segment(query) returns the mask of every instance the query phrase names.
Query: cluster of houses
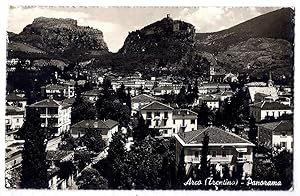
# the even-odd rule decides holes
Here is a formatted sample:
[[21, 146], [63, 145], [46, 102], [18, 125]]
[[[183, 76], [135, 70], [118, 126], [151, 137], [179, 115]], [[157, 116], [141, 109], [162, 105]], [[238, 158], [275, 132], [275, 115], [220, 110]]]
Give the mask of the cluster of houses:
[[[162, 137], [176, 137], [176, 160], [179, 164], [180, 156], [184, 157], [186, 175], [188, 175], [192, 168], [199, 167], [201, 156], [202, 142], [205, 134], [209, 135], [209, 151], [208, 158], [210, 163], [222, 175], [225, 165], [230, 169], [230, 174], [237, 170], [237, 166], [241, 164], [245, 176], [252, 174], [254, 144], [241, 136], [221, 128], [211, 126], [207, 127], [197, 126], [198, 114], [191, 110], [178, 108], [164, 103], [160, 95], [171, 94], [178, 94], [183, 84], [165, 79], [152, 77], [150, 80], [142, 79], [142, 75], [138, 72], [125, 78], [113, 79], [111, 83], [114, 91], [123, 84], [131, 95], [131, 106], [132, 116], [140, 113], [150, 128], [158, 129]], [[101, 132], [103, 138], [108, 144], [111, 140], [113, 134], [120, 130], [119, 123], [111, 119], [101, 120], [84, 120], [72, 125], [71, 113], [75, 95], [75, 84], [73, 80], [68, 81], [58, 80], [58, 84], [49, 84], [41, 88], [41, 93], [45, 99], [29, 105], [23, 93], [14, 92], [7, 95], [5, 120], [6, 126], [6, 176], [14, 168], [20, 167], [22, 146], [24, 141], [18, 140], [15, 133], [22, 127], [26, 113], [26, 107], [39, 109], [42, 127], [52, 127], [54, 135], [52, 139], [48, 141], [47, 150], [47, 161], [49, 165], [49, 186], [53, 189], [65, 189], [70, 187], [74, 178], [73, 173], [67, 180], [59, 177], [59, 166], [62, 162], [73, 161], [74, 152], [58, 150], [58, 144], [62, 133], [69, 132], [75, 138], [83, 136], [87, 129], [94, 129]], [[258, 126], [258, 143], [268, 148], [278, 146], [293, 151], [293, 124], [291, 120], [280, 120], [283, 116], [292, 114], [293, 100], [291, 87], [285, 86], [275, 86], [270, 76], [268, 83], [258, 82], [252, 82], [245, 85], [250, 101], [250, 114], [254, 116]], [[212, 110], [217, 110], [225, 99], [231, 97], [235, 94], [224, 80], [237, 81], [237, 76], [233, 74], [227, 74], [219, 67], [211, 67], [209, 81], [198, 83], [198, 98], [193, 105], [205, 103]], [[94, 104], [98, 98], [102, 88], [98, 88], [81, 93], [84, 98]], [[98, 75], [90, 78], [103, 82], [103, 78]], [[77, 85], [83, 85], [85, 81], [77, 81]]]

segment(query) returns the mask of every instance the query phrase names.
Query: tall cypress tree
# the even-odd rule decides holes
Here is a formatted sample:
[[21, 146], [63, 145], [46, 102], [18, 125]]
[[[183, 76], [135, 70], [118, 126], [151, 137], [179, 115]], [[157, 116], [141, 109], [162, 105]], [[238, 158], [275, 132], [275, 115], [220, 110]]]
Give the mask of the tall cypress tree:
[[209, 141], [209, 137], [207, 132], [206, 131], [202, 142], [202, 151], [200, 163], [200, 178], [203, 179], [207, 178], [209, 175], [209, 171], [210, 173], [207, 159], [208, 153], [208, 147]]
[[28, 108], [26, 114], [26, 120], [22, 129], [23, 134], [22, 134], [24, 141], [25, 139], [24, 148], [22, 154], [22, 163], [21, 182], [20, 184], [21, 188], [31, 188], [35, 189], [48, 188], [47, 172], [46, 157], [46, 131], [41, 126], [41, 122], [39, 114], [36, 109]]

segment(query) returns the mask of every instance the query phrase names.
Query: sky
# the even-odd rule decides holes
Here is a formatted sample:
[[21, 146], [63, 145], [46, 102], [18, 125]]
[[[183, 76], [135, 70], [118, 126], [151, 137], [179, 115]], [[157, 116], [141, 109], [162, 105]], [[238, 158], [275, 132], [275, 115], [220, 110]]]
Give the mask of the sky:
[[38, 7], [36, 6], [32, 7], [10, 7], [8, 15], [8, 25], [7, 30], [16, 33], [20, 33], [24, 27], [32, 22], [36, 17], [67, 18], [71, 18], [77, 20], [79, 26], [89, 26], [101, 30], [104, 35], [104, 39], [107, 44], [110, 51], [117, 52], [122, 46], [129, 32], [134, 31], [163, 18], [168, 14], [174, 19], [179, 19], [192, 24], [196, 27], [196, 32], [213, 32], [223, 30], [260, 15], [275, 10], [280, 9], [280, 7]]

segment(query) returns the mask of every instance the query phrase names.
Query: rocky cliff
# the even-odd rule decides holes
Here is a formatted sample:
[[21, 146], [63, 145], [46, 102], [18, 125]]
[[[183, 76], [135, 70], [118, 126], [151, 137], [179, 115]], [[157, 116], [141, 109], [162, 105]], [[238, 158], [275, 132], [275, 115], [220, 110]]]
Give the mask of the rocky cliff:
[[69, 51], [80, 51], [83, 53], [91, 51], [102, 51], [107, 52], [108, 48], [103, 38], [103, 34], [100, 30], [94, 29], [90, 27], [78, 26], [76, 20], [70, 19], [60, 19], [40, 17], [35, 19], [32, 23], [26, 26], [21, 33], [17, 34], [9, 34], [10, 42], [18, 42], [28, 44], [32, 46], [47, 52], [47, 53], [62, 54]]

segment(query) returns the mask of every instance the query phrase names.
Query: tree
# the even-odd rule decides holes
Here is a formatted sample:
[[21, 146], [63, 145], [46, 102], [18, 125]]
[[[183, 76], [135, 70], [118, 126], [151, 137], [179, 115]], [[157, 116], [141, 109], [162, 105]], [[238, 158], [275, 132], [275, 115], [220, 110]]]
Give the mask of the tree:
[[249, 121], [249, 128], [248, 137], [249, 141], [255, 144], [257, 144], [257, 131], [258, 133], [257, 126], [255, 124], [255, 118], [252, 114]]
[[90, 164], [92, 160], [91, 161], [91, 156], [90, 152], [86, 151], [75, 151], [74, 154], [74, 160], [76, 164], [77, 170], [81, 171], [83, 169], [89, 164]]
[[273, 157], [273, 161], [276, 169], [278, 171], [279, 177], [282, 183], [282, 188], [283, 190], [287, 190], [291, 188], [293, 185], [293, 154], [285, 149], [279, 152], [275, 152], [278, 154]]
[[84, 169], [81, 174], [78, 178], [76, 184], [77, 184], [79, 189], [107, 189], [108, 187], [108, 181], [100, 175], [98, 171], [96, 169], [90, 168], [86, 168], [88, 169]]
[[207, 132], [206, 131], [202, 142], [202, 150], [200, 164], [200, 178], [203, 179], [207, 178], [209, 176], [209, 172], [208, 159], [207, 161], [208, 155], [208, 151], [209, 137]]
[[41, 121], [40, 117], [39, 112], [32, 108], [28, 108], [26, 114], [26, 120], [23, 126], [20, 131], [25, 134], [22, 134], [24, 141], [24, 147], [22, 155], [22, 163], [21, 182], [20, 184], [21, 188], [32, 188], [37, 189], [44, 188], [48, 188], [47, 170], [46, 159], [46, 130], [41, 129]]
[[186, 94], [186, 90], [185, 86], [181, 86], [183, 87], [181, 88], [179, 94], [177, 94], [176, 98], [176, 102], [180, 108], [187, 104]]
[[74, 124], [83, 120], [94, 119], [95, 119], [96, 113], [95, 106], [94, 108], [93, 104], [87, 101], [82, 98], [80, 93], [76, 95], [75, 101], [72, 106], [72, 110], [71, 114], [72, 124]]
[[60, 145], [59, 143], [59, 148], [60, 150], [64, 150], [68, 151], [73, 150], [78, 146], [76, 141], [75, 140], [69, 132], [67, 132], [63, 134], [62, 137]]
[[179, 189], [182, 189], [183, 187], [183, 183], [185, 182], [186, 178], [185, 164], [184, 159], [184, 149], [181, 149], [180, 155], [179, 158], [179, 162], [177, 168], [177, 186], [175, 186]]
[[132, 187], [132, 182], [130, 173], [133, 168], [129, 168], [129, 165], [126, 160], [127, 154], [125, 147], [126, 140], [125, 135], [119, 132], [118, 132], [113, 135], [112, 140], [109, 145], [108, 154], [106, 159], [108, 164], [107, 165], [107, 172], [108, 176], [107, 177], [109, 184], [109, 188], [116, 189], [131, 189]]
[[200, 107], [195, 107], [193, 110], [198, 113], [198, 123], [199, 125], [208, 126], [209, 122], [211, 121], [210, 116], [211, 116], [211, 112], [209, 108], [206, 103], [202, 103]]
[[133, 128], [133, 137], [135, 141], [141, 141], [145, 139], [145, 137], [149, 135], [150, 133], [149, 129], [149, 125], [147, 124], [142, 116], [138, 111], [138, 121], [137, 126]]
[[84, 136], [81, 137], [80, 140], [83, 145], [87, 147], [89, 151], [93, 151], [97, 153], [102, 152], [105, 146], [106, 146], [105, 142], [102, 138], [101, 132], [98, 130], [91, 128], [87, 129], [86, 128]]

